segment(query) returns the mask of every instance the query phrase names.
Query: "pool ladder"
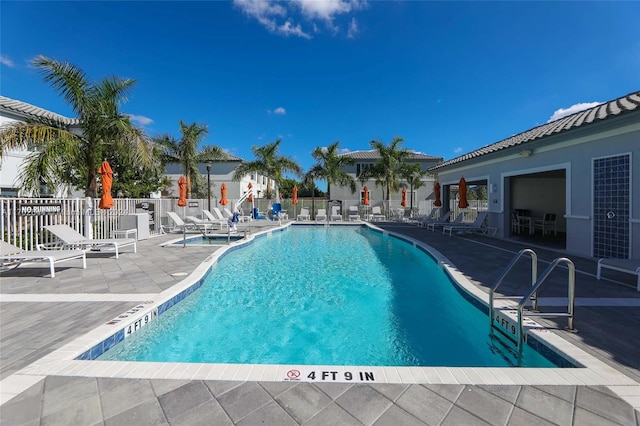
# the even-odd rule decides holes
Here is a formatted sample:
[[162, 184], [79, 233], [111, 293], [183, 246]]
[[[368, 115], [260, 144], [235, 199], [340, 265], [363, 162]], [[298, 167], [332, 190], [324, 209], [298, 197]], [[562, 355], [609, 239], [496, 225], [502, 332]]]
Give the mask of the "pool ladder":
[[[537, 265], [538, 255], [531, 249], [524, 249], [519, 251], [502, 273], [491, 288], [489, 294], [489, 303], [490, 325], [491, 330], [497, 330], [515, 343], [520, 349], [525, 338], [523, 324], [525, 304], [531, 299], [531, 311], [527, 311], [526, 316], [557, 317], [568, 317], [568, 323], [567, 330], [575, 332], [574, 325], [575, 283], [575, 266], [570, 259], [563, 257], [554, 259], [538, 279], [537, 274]], [[560, 264], [566, 264], [568, 271], [568, 303], [567, 312], [539, 312], [537, 292], [553, 270]], [[531, 287], [527, 294], [520, 296], [495, 296], [495, 292], [518, 261], [523, 255], [528, 255], [531, 259]], [[496, 321], [502, 310], [509, 311], [517, 310], [517, 324], [510, 335], [503, 329], [496, 325]], [[519, 300], [517, 307], [495, 308], [494, 303], [496, 299], [510, 299]]]

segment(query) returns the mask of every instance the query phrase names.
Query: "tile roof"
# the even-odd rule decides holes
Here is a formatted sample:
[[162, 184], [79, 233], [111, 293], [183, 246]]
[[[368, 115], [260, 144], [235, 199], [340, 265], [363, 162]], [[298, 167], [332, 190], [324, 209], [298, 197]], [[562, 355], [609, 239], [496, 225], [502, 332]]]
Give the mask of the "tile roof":
[[78, 119], [69, 118], [21, 101], [15, 100], [2, 96], [0, 96], [0, 108], [26, 117], [31, 119], [40, 120], [47, 120], [54, 123], [68, 126], [71, 125], [75, 125], [79, 123]]
[[[376, 160], [380, 158], [377, 150], [365, 150], [361, 151], [350, 151], [339, 155], [343, 156], [347, 156], [352, 158], [355, 160]], [[407, 159], [410, 160], [420, 160], [443, 161], [442, 157], [438, 157], [411, 151]]]
[[621, 115], [633, 112], [640, 112], [640, 90], [626, 95], [614, 100], [606, 102], [594, 107], [559, 119], [534, 128], [500, 141], [439, 164], [430, 168], [430, 170], [435, 170], [461, 162], [479, 157], [509, 148], [542, 139], [549, 136], [569, 131]]
[[221, 161], [245, 161], [240, 157], [238, 157], [229, 153], [226, 153], [228, 158], [224, 160], [218, 160]]

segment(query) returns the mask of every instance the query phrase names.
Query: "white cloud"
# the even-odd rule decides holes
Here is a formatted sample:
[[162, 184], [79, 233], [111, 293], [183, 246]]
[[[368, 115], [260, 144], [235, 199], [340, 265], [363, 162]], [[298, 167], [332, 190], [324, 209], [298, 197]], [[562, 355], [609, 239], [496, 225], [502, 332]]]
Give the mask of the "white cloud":
[[0, 55], [0, 64], [4, 65], [11, 68], [15, 66], [15, 63], [5, 55]]
[[575, 104], [565, 109], [560, 109], [556, 110], [553, 114], [547, 121], [547, 123], [551, 122], [570, 115], [579, 112], [596, 106], [601, 104], [601, 102], [591, 102], [589, 103], [581, 103]]
[[351, 152], [351, 150], [347, 148], [340, 148], [338, 151], [339, 154], [345, 154]]
[[356, 18], [354, 16], [349, 24], [347, 32], [347, 38], [354, 38], [360, 31], [357, 22]]
[[292, 0], [301, 10], [303, 15], [309, 20], [318, 19], [329, 21], [333, 19], [335, 15], [349, 12], [358, 7], [359, 2], [353, 2], [342, 0]]
[[460, 154], [459, 153], [463, 152], [463, 148], [461, 147], [457, 147], [452, 151], [456, 154]]
[[[335, 24], [334, 19], [340, 15], [347, 14], [366, 8], [369, 4], [364, 0], [292, 0], [288, 1], [270, 0], [233, 0], [234, 5], [248, 16], [255, 19], [270, 32], [288, 37], [295, 36], [310, 39], [310, 33], [319, 33], [320, 29], [315, 21], [321, 21], [333, 34], [340, 33], [340, 26]], [[351, 19], [346, 32], [347, 37], [353, 38], [358, 32], [357, 21]], [[304, 19], [309, 25], [309, 30], [305, 29], [297, 20]]]
[[308, 39], [312, 37], [303, 31], [300, 24], [294, 25], [289, 19], [285, 23], [277, 28], [277, 32], [278, 32], [288, 37], [292, 35], [297, 36]]
[[275, 32], [277, 27], [275, 17], [284, 17], [287, 13], [285, 8], [271, 0], [234, 0], [234, 4], [242, 10], [246, 14], [256, 19], [261, 24], [266, 27], [270, 31]]
[[278, 107], [272, 112], [275, 114], [280, 115], [284, 115], [286, 114], [286, 110], [282, 107]]
[[142, 126], [145, 126], [150, 124], [154, 122], [152, 119], [147, 117], [138, 115], [128, 114], [129, 119], [133, 122], [137, 123]]

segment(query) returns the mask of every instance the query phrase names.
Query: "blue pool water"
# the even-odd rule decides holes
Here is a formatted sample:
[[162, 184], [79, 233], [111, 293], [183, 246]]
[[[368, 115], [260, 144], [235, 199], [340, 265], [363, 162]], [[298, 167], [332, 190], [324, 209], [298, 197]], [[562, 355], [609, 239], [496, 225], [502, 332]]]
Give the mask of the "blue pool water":
[[490, 336], [487, 316], [463, 297], [445, 273], [429, 255], [406, 242], [363, 227], [296, 227], [283, 232], [277, 232], [224, 256], [213, 269], [200, 289], [103, 355], [100, 359], [117, 360], [275, 364], [401, 366], [515, 366], [554, 367], [552, 363], [536, 351], [525, 346], [522, 356], [516, 356]]

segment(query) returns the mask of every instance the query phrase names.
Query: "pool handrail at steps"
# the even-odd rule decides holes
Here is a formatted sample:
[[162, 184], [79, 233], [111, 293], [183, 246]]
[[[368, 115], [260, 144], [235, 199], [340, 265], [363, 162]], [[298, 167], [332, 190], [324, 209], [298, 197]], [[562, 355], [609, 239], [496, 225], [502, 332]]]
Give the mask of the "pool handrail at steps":
[[[532, 305], [532, 310], [527, 312], [527, 316], [562, 317], [568, 317], [568, 323], [567, 330], [575, 332], [573, 320], [574, 318], [575, 294], [575, 267], [573, 263], [570, 259], [562, 257], [554, 259], [545, 270], [539, 278], [537, 278], [537, 254], [531, 249], [524, 249], [519, 251], [490, 289], [489, 294], [490, 329], [496, 329], [512, 340], [504, 331], [495, 326], [495, 314], [494, 299], [520, 299], [517, 305], [517, 318], [516, 337], [515, 341], [516, 347], [521, 347], [524, 339], [524, 331], [523, 327], [524, 309], [526, 303], [531, 299]], [[537, 291], [549, 276], [556, 266], [563, 263], [567, 265], [569, 274], [568, 281], [568, 303], [567, 312], [547, 312], [543, 313], [538, 311], [538, 304]], [[496, 297], [494, 294], [497, 289], [502, 283], [507, 274], [511, 271], [516, 262], [525, 254], [529, 254], [532, 262], [531, 271], [532, 286], [525, 296], [500, 296]], [[509, 310], [514, 308], [505, 308]]]

